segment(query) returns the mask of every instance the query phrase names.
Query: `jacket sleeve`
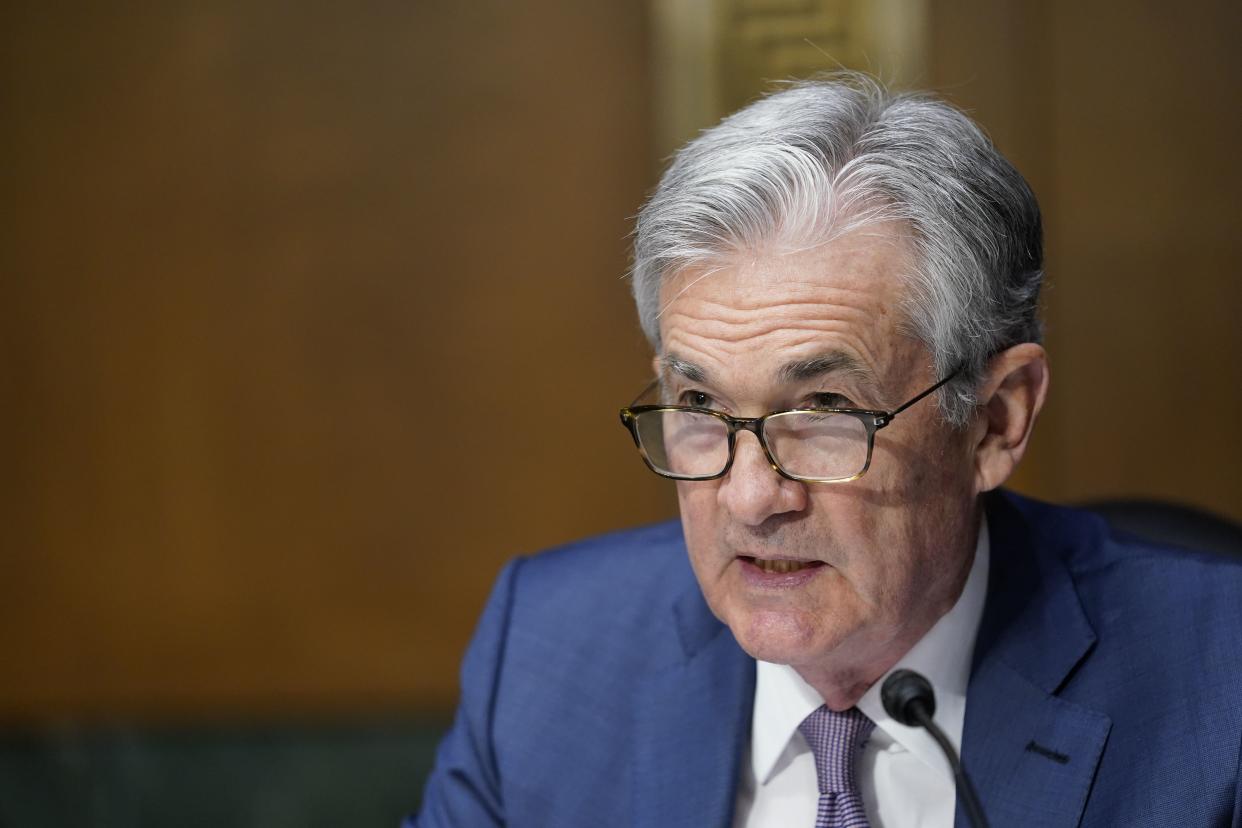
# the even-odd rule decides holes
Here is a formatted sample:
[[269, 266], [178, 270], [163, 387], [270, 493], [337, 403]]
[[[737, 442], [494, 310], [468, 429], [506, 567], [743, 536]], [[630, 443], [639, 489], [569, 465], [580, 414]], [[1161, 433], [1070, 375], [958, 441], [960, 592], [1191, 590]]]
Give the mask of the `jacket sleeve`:
[[508, 564], [499, 575], [463, 661], [460, 679], [460, 699], [453, 726], [438, 748], [435, 765], [426, 785], [420, 812], [406, 819], [402, 828], [447, 828], [501, 826], [506, 823], [500, 781], [492, 739], [494, 704], [504, 660], [514, 587], [522, 560], [516, 559]]
[[1235, 796], [1234, 807], [1231, 824], [1232, 828], [1242, 828], [1242, 745], [1240, 745], [1238, 769], [1235, 773]]

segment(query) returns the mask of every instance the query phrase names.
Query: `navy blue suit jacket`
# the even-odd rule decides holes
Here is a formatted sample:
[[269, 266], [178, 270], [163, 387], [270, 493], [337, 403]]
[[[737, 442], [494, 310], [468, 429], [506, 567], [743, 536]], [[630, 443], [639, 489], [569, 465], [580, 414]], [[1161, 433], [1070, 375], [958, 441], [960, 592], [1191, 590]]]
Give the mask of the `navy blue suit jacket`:
[[[1239, 771], [1242, 754], [1242, 562], [1160, 548], [1113, 536], [1100, 518], [999, 493], [988, 498], [992, 572], [968, 690], [962, 757], [993, 826], [1242, 826]], [[510, 564], [500, 576], [463, 665], [460, 707], [426, 788], [422, 811], [407, 826], [473, 828], [488, 826], [727, 826], [731, 820], [740, 764], [746, 754], [756, 668], [727, 629], [711, 614], [693, 577], [677, 522], [587, 541]], [[959, 804], [957, 825], [967, 825]]]

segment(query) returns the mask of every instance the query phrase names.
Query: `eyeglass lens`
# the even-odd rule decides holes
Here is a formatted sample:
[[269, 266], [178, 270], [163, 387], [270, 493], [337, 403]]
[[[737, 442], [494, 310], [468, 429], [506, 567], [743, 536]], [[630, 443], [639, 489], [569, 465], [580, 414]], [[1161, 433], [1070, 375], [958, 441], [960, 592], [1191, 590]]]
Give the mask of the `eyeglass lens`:
[[[868, 432], [862, 421], [852, 415], [820, 412], [786, 412], [769, 417], [765, 422], [764, 435], [769, 451], [783, 471], [792, 476], [826, 480], [850, 478], [860, 473], [867, 464]], [[649, 462], [658, 471], [676, 476], [705, 477], [720, 474], [729, 462], [728, 425], [721, 419], [705, 413], [681, 410], [657, 411], [640, 413], [635, 422], [640, 442]]]

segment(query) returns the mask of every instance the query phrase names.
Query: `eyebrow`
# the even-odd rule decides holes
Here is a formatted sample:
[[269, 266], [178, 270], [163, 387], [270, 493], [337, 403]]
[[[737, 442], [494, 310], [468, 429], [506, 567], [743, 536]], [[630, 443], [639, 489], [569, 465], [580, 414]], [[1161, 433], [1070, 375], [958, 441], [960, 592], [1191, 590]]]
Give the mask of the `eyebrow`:
[[778, 372], [782, 381], [789, 383], [805, 382], [833, 373], [845, 373], [873, 386], [876, 384], [874, 375], [863, 363], [848, 354], [838, 351], [830, 351], [806, 359], [793, 361], [785, 364]]
[[660, 357], [661, 375], [676, 374], [691, 382], [704, 383], [708, 381], [708, 372], [701, 366], [680, 358], [673, 354], [666, 354]]
[[[863, 363], [848, 354], [838, 351], [830, 351], [812, 357], [787, 363], [778, 370], [778, 378], [786, 383], [806, 382], [833, 373], [846, 373], [873, 387], [877, 385], [874, 375]], [[679, 376], [691, 382], [704, 383], [709, 382], [709, 372], [703, 367], [670, 353], [659, 358], [662, 376], [670, 374]]]

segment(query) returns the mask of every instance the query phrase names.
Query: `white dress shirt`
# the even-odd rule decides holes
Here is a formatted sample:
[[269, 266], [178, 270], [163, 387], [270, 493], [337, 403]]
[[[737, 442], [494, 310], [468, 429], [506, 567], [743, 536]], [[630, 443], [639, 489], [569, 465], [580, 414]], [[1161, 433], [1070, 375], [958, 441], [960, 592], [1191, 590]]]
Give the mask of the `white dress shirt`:
[[[749, 761], [743, 761], [735, 811], [734, 828], [809, 828], [815, 824], [818, 796], [814, 756], [797, 728], [803, 719], [823, 703], [822, 697], [791, 667], [759, 661], [757, 671]], [[885, 713], [879, 696], [883, 677], [866, 691], [856, 706], [877, 725], [862, 751], [857, 777], [871, 828], [951, 828], [954, 820], [955, 788], [951, 767], [930, 735], [923, 730], [900, 725]], [[927, 676], [936, 691], [936, 721], [960, 754], [967, 687], [975, 639], [986, 596], [990, 550], [986, 520], [981, 525], [974, 560], [958, 602], [889, 671], [906, 668]]]

